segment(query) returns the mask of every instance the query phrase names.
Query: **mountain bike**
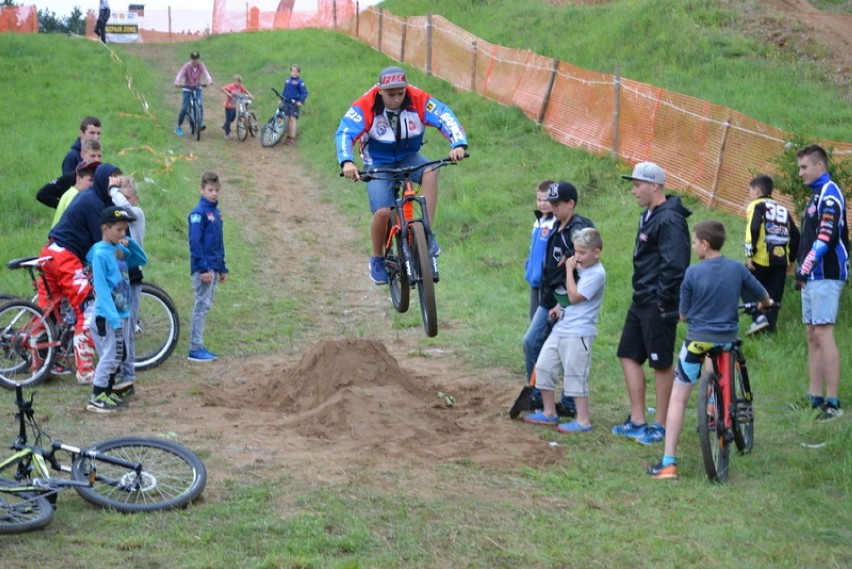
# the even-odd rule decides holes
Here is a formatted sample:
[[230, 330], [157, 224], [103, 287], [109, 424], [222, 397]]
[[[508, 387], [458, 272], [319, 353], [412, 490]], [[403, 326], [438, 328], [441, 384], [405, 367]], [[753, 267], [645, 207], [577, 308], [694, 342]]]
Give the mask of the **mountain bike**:
[[410, 179], [414, 172], [427, 168], [435, 169], [456, 164], [449, 158], [443, 158], [416, 166], [396, 168], [371, 168], [359, 171], [359, 178], [365, 182], [382, 179], [395, 181], [393, 187], [396, 205], [391, 209], [383, 255], [390, 286], [392, 304], [400, 314], [408, 311], [410, 300], [410, 289], [417, 287], [423, 325], [427, 336], [434, 337], [438, 332], [437, 310], [434, 284], [439, 281], [437, 258], [431, 254], [429, 244], [434, 237], [430, 225], [425, 197], [419, 194], [419, 185], [416, 189]]
[[[0, 386], [12, 390], [17, 383], [27, 386], [39, 384], [47, 377], [56, 363], [71, 370], [75, 365], [73, 345], [74, 328], [73, 313], [62, 308], [62, 300], [53, 294], [44, 276], [42, 266], [52, 257], [27, 257], [9, 261], [7, 266], [10, 270], [27, 269], [36, 296], [39, 282], [43, 283], [47, 299], [46, 306], [42, 308], [35, 303], [37, 296], [31, 300], [15, 297], [0, 305]], [[161, 364], [171, 355], [177, 345], [180, 329], [178, 313], [173, 300], [164, 290], [150, 283], [142, 283], [138, 319], [134, 334], [136, 357], [134, 367], [138, 370], [151, 369]]]
[[189, 122], [191, 134], [195, 136], [196, 140], [200, 140], [201, 132], [205, 127], [203, 121], [203, 105], [201, 99], [201, 91], [206, 85], [193, 86], [185, 85], [181, 87], [182, 91], [190, 93], [189, 106], [187, 113], [187, 117]]
[[[72, 486], [82, 498], [95, 505], [125, 513], [147, 512], [183, 508], [200, 495], [206, 484], [207, 475], [205, 465], [193, 452], [178, 444], [164, 439], [145, 437], [124, 437], [105, 440], [84, 448], [60, 442], [44, 432], [34, 418], [33, 394], [25, 401], [22, 387], [19, 383], [15, 387], [17, 408], [15, 416], [19, 424], [18, 434], [11, 447], [13, 454], [0, 461], [0, 534], [22, 533], [45, 527], [53, 519], [58, 492]], [[51, 470], [64, 473], [70, 477], [51, 477]], [[32, 434], [34, 444], [28, 444], [28, 431]]]
[[279, 99], [279, 104], [278, 108], [270, 119], [266, 122], [261, 131], [260, 138], [261, 145], [264, 147], [271, 147], [277, 144], [284, 136], [287, 132], [289, 124], [289, 118], [285, 113], [283, 96], [274, 88], [271, 89]]
[[254, 112], [250, 108], [252, 103], [252, 99], [244, 95], [237, 95], [236, 128], [237, 138], [241, 141], [245, 141], [249, 133], [254, 139], [258, 134], [258, 122]]
[[[709, 351], [705, 361], [709, 363], [710, 369], [704, 372], [699, 379], [698, 404], [697, 411], [699, 438], [703, 461], [708, 478], [715, 482], [725, 482], [728, 476], [731, 443], [735, 445], [740, 454], [751, 453], [754, 443], [754, 420], [753, 397], [745, 357], [741, 349], [742, 340], [739, 338], [728, 347], [717, 347]], [[744, 314], [754, 314], [757, 309], [757, 303], [746, 303], [739, 307]], [[769, 309], [776, 310], [781, 306], [776, 303]]]

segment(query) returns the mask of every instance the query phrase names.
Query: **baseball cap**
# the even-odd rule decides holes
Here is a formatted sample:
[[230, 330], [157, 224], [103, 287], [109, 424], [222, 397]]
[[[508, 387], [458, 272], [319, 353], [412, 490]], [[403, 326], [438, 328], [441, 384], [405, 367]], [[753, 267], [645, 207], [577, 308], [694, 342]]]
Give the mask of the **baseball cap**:
[[93, 174], [97, 167], [101, 165], [101, 162], [96, 160], [88, 161], [84, 160], [77, 165], [75, 169], [75, 173], [79, 176], [81, 174], [85, 171], [89, 171]]
[[117, 206], [111, 206], [104, 209], [100, 214], [99, 223], [102, 225], [119, 221], [123, 221], [132, 222], [137, 220], [137, 217], [136, 217], [126, 210]]
[[408, 86], [408, 83], [405, 71], [399, 67], [391, 66], [382, 70], [379, 76], [378, 86], [382, 89], [388, 89]]
[[200, 58], [200, 56], [199, 52], [195, 51], [193, 51], [190, 56], [191, 59], [195, 60]]
[[557, 182], [550, 185], [548, 189], [547, 202], [566, 202], [572, 200], [576, 202], [578, 199], [578, 194], [574, 185], [568, 182]]
[[628, 180], [637, 180], [664, 185], [665, 185], [665, 174], [662, 168], [656, 164], [651, 162], [640, 162], [635, 165], [633, 171], [632, 175], [622, 175], [621, 178]]

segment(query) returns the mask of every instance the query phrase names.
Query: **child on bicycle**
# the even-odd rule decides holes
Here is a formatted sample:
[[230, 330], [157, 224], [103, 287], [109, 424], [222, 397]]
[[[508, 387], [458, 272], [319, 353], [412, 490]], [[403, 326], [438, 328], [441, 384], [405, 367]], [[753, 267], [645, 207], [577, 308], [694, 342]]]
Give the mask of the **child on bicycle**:
[[766, 290], [744, 265], [721, 255], [720, 251], [725, 242], [726, 234], [724, 225], [716, 220], [705, 220], [696, 224], [693, 231], [692, 246], [700, 262], [687, 268], [680, 292], [680, 320], [688, 324], [687, 336], [680, 352], [667, 414], [664, 455], [661, 461], [647, 470], [648, 475], [659, 480], [677, 478], [676, 450], [686, 408], [692, 389], [699, 377], [705, 354], [715, 347], [730, 347], [737, 338], [739, 326], [738, 307], [740, 298], [745, 294], [759, 300], [759, 309], [765, 310], [774, 304]]
[[[174, 81], [175, 87], [183, 89], [183, 98], [177, 121], [177, 126], [174, 132], [179, 136], [185, 135], [182, 126], [183, 122], [189, 109], [193, 89], [198, 91], [197, 95], [198, 103], [201, 108], [203, 118], [203, 101], [200, 87], [203, 85], [213, 85], [213, 80], [206, 67], [200, 60], [200, 55], [198, 51], [191, 52], [190, 61], [184, 64], [178, 72]], [[207, 128], [202, 119], [202, 123], [199, 127], [201, 131]]]
[[190, 348], [188, 354], [188, 360], [196, 362], [207, 362], [217, 360], [218, 356], [205, 348], [203, 336], [206, 318], [212, 304], [218, 282], [225, 282], [228, 272], [225, 261], [222, 218], [218, 205], [218, 198], [220, 191], [220, 183], [218, 175], [211, 171], [202, 173], [199, 204], [190, 212], [188, 219], [189, 225], [188, 233], [192, 281], [195, 294], [195, 300], [190, 325]]
[[231, 125], [235, 119], [240, 96], [253, 97], [243, 84], [241, 74], [234, 75], [233, 82], [220, 89], [227, 95], [224, 102], [225, 114], [225, 120], [222, 128], [224, 131], [224, 137], [227, 141], [230, 137]]
[[[535, 363], [536, 387], [540, 390], [543, 409], [525, 415], [524, 421], [531, 424], [555, 425], [560, 432], [571, 434], [587, 432], [593, 430], [589, 419], [588, 386], [592, 346], [597, 332], [596, 325], [598, 321], [606, 279], [606, 273], [600, 261], [603, 240], [597, 229], [587, 226], [573, 234], [573, 256], [561, 258], [559, 265], [564, 266], [566, 297], [564, 307], [561, 302], [549, 310], [549, 316], [557, 321], [542, 348]], [[564, 383], [563, 396], [572, 397], [576, 408], [576, 419], [560, 425], [555, 400], [555, 386], [561, 374]]]
[[125, 402], [113, 390], [116, 375], [125, 359], [129, 336], [133, 332], [129, 325], [130, 307], [129, 302], [130, 288], [127, 270], [129, 266], [140, 266], [147, 263], [147, 257], [140, 245], [127, 234], [129, 223], [137, 220], [128, 211], [116, 206], [109, 206], [102, 211], [99, 219], [103, 239], [91, 248], [86, 257], [92, 269], [92, 280], [95, 293], [94, 316], [95, 331], [93, 335], [99, 358], [95, 371], [92, 393], [87, 405], [87, 410], [98, 413], [113, 413]]
[[290, 66], [289, 76], [285, 82], [283, 87], [281, 96], [282, 100], [281, 104], [285, 115], [289, 117], [287, 138], [284, 143], [290, 145], [295, 144], [297, 131], [297, 122], [300, 115], [300, 110], [306, 100], [308, 95], [308, 91], [304, 82], [300, 76], [300, 67], [294, 64]]

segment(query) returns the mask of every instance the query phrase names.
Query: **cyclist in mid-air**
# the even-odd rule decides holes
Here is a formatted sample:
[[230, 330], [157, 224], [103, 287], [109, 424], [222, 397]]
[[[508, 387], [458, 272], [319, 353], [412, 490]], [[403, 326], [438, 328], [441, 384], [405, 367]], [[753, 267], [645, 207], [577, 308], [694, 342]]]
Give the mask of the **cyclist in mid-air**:
[[[464, 129], [450, 108], [424, 91], [409, 84], [404, 70], [398, 67], [386, 67], [379, 75], [379, 82], [356, 101], [341, 120], [335, 136], [338, 161], [345, 177], [354, 180], [360, 179], [354, 160], [353, 147], [357, 140], [361, 146], [361, 157], [365, 167], [395, 168], [413, 166], [430, 161], [419, 153], [422, 145], [426, 126], [436, 127], [450, 142], [451, 148], [449, 156], [455, 163], [463, 159], [468, 145]], [[372, 218], [371, 222], [372, 254], [369, 265], [371, 279], [378, 285], [388, 283], [388, 278], [383, 259], [383, 249], [391, 208], [394, 204], [393, 180], [371, 180], [367, 186]], [[412, 174], [412, 180], [420, 184], [427, 203], [429, 221], [434, 220], [438, 194], [438, 170], [419, 171]], [[430, 253], [436, 256], [441, 252], [434, 235], [429, 235]]]
[[[176, 75], [174, 82], [175, 86], [179, 88], [188, 87], [199, 87], [203, 84], [213, 86], [213, 80], [205, 66], [200, 60], [200, 55], [198, 51], [191, 52], [190, 61], [184, 64]], [[190, 103], [191, 92], [184, 89], [183, 94], [182, 105], [178, 116], [177, 125], [175, 132], [178, 136], [184, 136], [182, 125], [188, 111]], [[198, 96], [198, 101], [203, 111], [202, 95], [199, 89]], [[203, 131], [206, 127], [203, 121], [199, 128]]]

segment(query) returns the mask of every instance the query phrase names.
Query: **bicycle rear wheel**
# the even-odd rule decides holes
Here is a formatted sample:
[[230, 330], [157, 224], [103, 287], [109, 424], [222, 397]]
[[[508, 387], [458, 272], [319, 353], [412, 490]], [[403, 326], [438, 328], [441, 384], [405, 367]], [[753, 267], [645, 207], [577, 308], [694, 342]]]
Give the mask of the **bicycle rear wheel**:
[[259, 131], [258, 120], [253, 112], [249, 112], [248, 115], [249, 134], [254, 138], [257, 137]]
[[283, 137], [287, 130], [288, 124], [288, 117], [281, 114], [276, 113], [264, 126], [261, 132], [260, 142], [263, 147], [271, 147], [277, 144]]
[[173, 352], [178, 342], [180, 331], [180, 324], [177, 309], [173, 301], [166, 291], [155, 285], [145, 282], [141, 286], [138, 322], [134, 333], [135, 357], [134, 369], [142, 371], [156, 367], [168, 359]]
[[56, 329], [50, 318], [44, 315], [41, 308], [27, 300], [12, 300], [0, 306], [0, 386], [9, 389], [14, 389], [17, 382], [25, 386], [38, 385], [47, 377], [55, 358], [58, 342]]
[[411, 243], [412, 255], [416, 273], [420, 277], [416, 283], [420, 304], [422, 320], [427, 336], [432, 337], [436, 336], [438, 332], [437, 312], [432, 261], [429, 251], [424, 227], [422, 223], [416, 222], [409, 225], [412, 237]]
[[237, 118], [236, 130], [237, 138], [241, 141], [245, 141], [247, 137], [249, 128], [247, 119], [246, 115], [242, 114]]
[[202, 110], [200, 106], [196, 103], [193, 107], [194, 120], [195, 124], [195, 131], [194, 133], [197, 141], [200, 141], [201, 132], [203, 129], [203, 121]]
[[45, 497], [37, 493], [25, 492], [10, 492], [5, 489], [22, 486], [14, 480], [0, 479], [0, 534], [13, 534], [34, 531], [47, 526], [52, 520], [54, 516], [54, 507]]
[[[390, 289], [392, 304], [397, 312], [404, 313], [408, 311], [410, 300], [410, 284], [407, 271], [401, 233], [397, 233], [393, 238], [390, 246], [385, 252], [384, 260], [390, 283]], [[388, 235], [396, 221], [396, 210], [393, 210], [392, 217], [388, 224]]]
[[[748, 374], [745, 364], [735, 359], [733, 367], [733, 379], [736, 403], [732, 411], [734, 419], [734, 440], [738, 450], [742, 455], [752, 451], [754, 443], [754, 418], [753, 401]], [[732, 358], [736, 358], [740, 354], [732, 354]]]
[[701, 376], [699, 383], [698, 404], [697, 413], [700, 444], [704, 466], [709, 479], [715, 482], [723, 482], [727, 480], [730, 448], [725, 426], [723, 398], [717, 375], [710, 370]]
[[[85, 450], [73, 463], [71, 475], [74, 480], [87, 481], [95, 473], [95, 480], [92, 487], [74, 487], [83, 498], [93, 504], [127, 513], [146, 512], [184, 507], [202, 493], [206, 483], [206, 469], [201, 460], [189, 450], [173, 442], [155, 438], [139, 437], [126, 437], [102, 441]], [[130, 468], [109, 462], [109, 457], [140, 464], [142, 468], [141, 474]]]

